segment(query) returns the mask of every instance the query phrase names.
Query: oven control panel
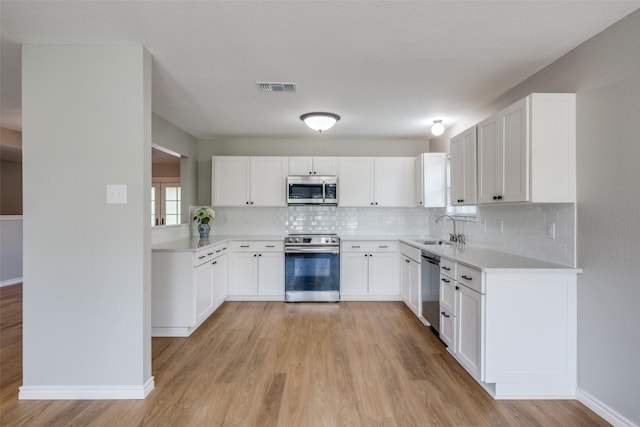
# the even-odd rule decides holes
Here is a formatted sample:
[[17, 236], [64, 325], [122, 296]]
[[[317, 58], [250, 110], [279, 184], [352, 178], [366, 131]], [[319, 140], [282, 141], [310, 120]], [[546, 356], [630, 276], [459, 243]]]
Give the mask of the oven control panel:
[[291, 235], [286, 237], [284, 241], [285, 245], [293, 245], [291, 244], [300, 245], [338, 245], [340, 241], [339, 237], [335, 235]]

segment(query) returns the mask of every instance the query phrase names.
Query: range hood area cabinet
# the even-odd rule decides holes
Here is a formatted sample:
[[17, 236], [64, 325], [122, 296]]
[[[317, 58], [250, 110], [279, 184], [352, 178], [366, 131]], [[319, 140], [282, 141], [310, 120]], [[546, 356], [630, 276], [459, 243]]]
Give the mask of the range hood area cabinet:
[[[576, 131], [575, 94], [567, 93], [550, 94], [534, 93], [518, 101], [477, 125], [478, 204], [488, 204], [510, 202], [556, 203], [576, 203]], [[452, 163], [457, 162], [456, 156], [452, 152]]]
[[416, 157], [415, 161], [416, 195], [416, 206], [423, 207], [429, 208], [434, 207], [446, 207], [447, 200], [446, 185], [446, 177], [447, 153], [422, 153]]
[[339, 168], [339, 161], [338, 157], [289, 157], [289, 175], [309, 175], [332, 176], [337, 176]]
[[212, 205], [224, 207], [254, 206], [259, 207], [286, 207], [286, 181], [288, 174], [288, 157], [258, 156], [212, 156]]

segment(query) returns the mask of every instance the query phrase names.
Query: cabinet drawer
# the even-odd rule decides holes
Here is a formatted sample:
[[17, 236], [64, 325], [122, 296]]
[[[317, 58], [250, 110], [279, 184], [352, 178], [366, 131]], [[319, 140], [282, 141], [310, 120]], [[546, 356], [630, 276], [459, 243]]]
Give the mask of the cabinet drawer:
[[341, 252], [396, 252], [398, 251], [398, 241], [344, 241], [344, 239], [341, 243]]
[[451, 278], [455, 279], [456, 275], [456, 264], [455, 262], [445, 258], [441, 258], [440, 263], [440, 274], [445, 275]]
[[440, 308], [446, 310], [452, 313], [456, 313], [456, 285], [455, 280], [449, 277], [444, 275], [440, 275]]
[[284, 252], [284, 241], [231, 241], [231, 247], [232, 251], [237, 252]]
[[228, 244], [225, 242], [217, 245], [213, 246], [214, 256], [214, 258], [216, 258], [223, 255], [227, 253], [228, 249]]
[[413, 260], [419, 263], [421, 262], [421, 249], [417, 248], [401, 242], [400, 245], [400, 252], [404, 255]]
[[193, 256], [193, 267], [198, 266], [203, 264], [215, 258], [215, 251], [211, 248], [207, 248], [207, 249], [196, 252]]
[[441, 308], [440, 311], [440, 328], [439, 337], [448, 348], [449, 346], [449, 350], [455, 354], [458, 350], [455, 348], [456, 336], [456, 324], [457, 318], [452, 314], [454, 313]]
[[482, 278], [482, 272], [464, 265], [458, 264], [456, 274], [456, 279], [459, 283], [464, 285], [471, 289], [483, 294], [484, 292], [484, 288]]

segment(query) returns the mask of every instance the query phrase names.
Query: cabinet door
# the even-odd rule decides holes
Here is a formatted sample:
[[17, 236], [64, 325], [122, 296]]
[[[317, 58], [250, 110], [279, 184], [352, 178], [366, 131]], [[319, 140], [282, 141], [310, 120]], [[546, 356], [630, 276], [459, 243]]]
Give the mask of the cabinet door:
[[194, 268], [194, 301], [195, 317], [193, 325], [188, 326], [194, 326], [205, 318], [206, 318], [213, 306], [212, 266], [212, 262], [208, 262], [206, 263]]
[[503, 198], [499, 201], [506, 202], [512, 202], [527, 201], [529, 197], [528, 184], [529, 180], [528, 147], [528, 142], [527, 126], [526, 122], [528, 114], [527, 112], [528, 98], [524, 98], [508, 107], [500, 113], [503, 132], [503, 161], [504, 169], [502, 182], [500, 182], [499, 190]]
[[499, 185], [503, 180], [502, 130], [499, 124], [499, 117], [495, 115], [477, 125], [477, 144], [478, 166], [478, 203], [495, 203], [499, 201], [496, 197], [501, 196]]
[[411, 269], [410, 265], [411, 261], [407, 256], [401, 254], [400, 265], [400, 277], [401, 293], [403, 300], [407, 306], [409, 306], [410, 294], [410, 283], [411, 277], [410, 273]]
[[446, 207], [447, 198], [446, 187], [446, 167], [447, 157], [446, 153], [422, 153], [423, 161], [423, 172], [422, 174], [424, 207]]
[[286, 180], [288, 173], [288, 158], [284, 157], [251, 157], [251, 191], [250, 204], [257, 206], [286, 206]]
[[212, 262], [212, 276], [213, 298], [214, 309], [218, 307], [223, 303], [227, 296], [227, 254], [219, 257]]
[[285, 289], [284, 270], [284, 254], [275, 252], [258, 253], [258, 295], [269, 296], [280, 296], [284, 298]]
[[347, 296], [366, 296], [368, 292], [368, 268], [369, 258], [367, 253], [355, 252], [341, 253], [340, 280], [340, 294]]
[[289, 165], [288, 167], [289, 175], [308, 175], [313, 174], [313, 159], [310, 157], [289, 157]]
[[456, 318], [453, 313], [445, 309], [443, 309], [441, 304], [440, 317], [440, 326], [439, 337], [445, 344], [449, 349], [449, 350], [455, 354], [457, 351], [455, 344], [456, 342], [456, 337], [455, 333], [456, 329]]
[[369, 295], [376, 295], [395, 296], [400, 294], [400, 288], [399, 283], [397, 254], [393, 253], [378, 252], [369, 254], [369, 288], [368, 286]]
[[415, 199], [415, 158], [375, 158], [374, 163], [374, 205], [388, 207], [412, 207], [416, 206]]
[[337, 157], [313, 157], [313, 174], [322, 175], [337, 176], [339, 168], [339, 161]]
[[257, 282], [258, 278], [257, 273], [257, 253], [246, 252], [234, 252], [229, 257], [229, 267], [228, 294], [231, 296], [253, 295], [254, 296], [258, 294]]
[[451, 201], [452, 205], [475, 205], [477, 202], [477, 167], [476, 154], [477, 150], [476, 141], [476, 127], [474, 126], [451, 140]]
[[482, 295], [464, 286], [459, 286], [457, 293], [457, 302], [458, 312], [456, 313], [457, 329], [457, 355], [458, 359], [469, 371], [475, 378], [483, 380], [482, 357], [482, 311], [483, 307]]
[[373, 160], [369, 157], [342, 157], [340, 161], [339, 196], [339, 205], [343, 207], [356, 207], [371, 206], [373, 203]]
[[250, 203], [249, 191], [250, 161], [249, 157], [239, 156], [212, 157], [212, 202], [213, 206], [245, 206]]
[[410, 275], [410, 292], [409, 307], [417, 316], [421, 316], [421, 268], [420, 263], [416, 262], [412, 260], [409, 264], [410, 266], [409, 277]]

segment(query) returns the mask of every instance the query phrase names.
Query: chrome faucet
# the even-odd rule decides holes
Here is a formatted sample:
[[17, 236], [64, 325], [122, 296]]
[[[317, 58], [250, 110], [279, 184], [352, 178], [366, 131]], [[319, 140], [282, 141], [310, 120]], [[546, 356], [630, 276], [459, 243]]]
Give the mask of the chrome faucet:
[[445, 217], [449, 218], [452, 222], [453, 226], [453, 233], [449, 233], [449, 241], [464, 244], [465, 242], [465, 238], [464, 234], [457, 234], [456, 227], [456, 222], [454, 218], [452, 216], [448, 215], [442, 215], [437, 218], [435, 222], [438, 223], [438, 222], [441, 218]]

